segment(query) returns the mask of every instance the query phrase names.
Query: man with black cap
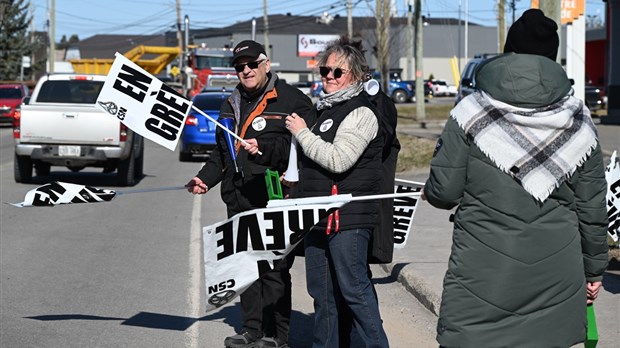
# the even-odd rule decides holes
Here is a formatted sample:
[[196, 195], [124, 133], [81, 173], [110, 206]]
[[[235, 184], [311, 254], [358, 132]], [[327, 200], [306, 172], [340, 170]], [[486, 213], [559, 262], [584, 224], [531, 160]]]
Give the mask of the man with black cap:
[[589, 111], [582, 101], [574, 97], [570, 81], [562, 67], [555, 62], [559, 43], [556, 23], [537, 9], [529, 9], [509, 29], [504, 54], [489, 60], [479, 67], [475, 78], [477, 91], [461, 100], [451, 112], [436, 147], [424, 195], [431, 205], [443, 209], [458, 207], [454, 216], [453, 246], [445, 277], [436, 338], [442, 347], [569, 347], [586, 340], [586, 305], [596, 299], [607, 263], [607, 235], [606, 185], [602, 152]]
[[[204, 194], [211, 188], [221, 182], [221, 197], [226, 205], [229, 217], [248, 210], [267, 207], [268, 195], [265, 177], [266, 169], [274, 170], [282, 174], [287, 168], [290, 151], [291, 135], [285, 125], [285, 116], [295, 113], [312, 125], [317, 114], [310, 99], [299, 90], [287, 84], [270, 71], [270, 61], [262, 45], [252, 40], [244, 40], [233, 49], [233, 64], [240, 82], [220, 111], [220, 118], [230, 118], [235, 131], [246, 143], [237, 142], [233, 149], [229, 148], [225, 133], [218, 128], [216, 132], [217, 145], [208, 160], [196, 176], [187, 184], [189, 193]], [[244, 329], [239, 334], [225, 338], [225, 347], [287, 347], [291, 309], [291, 279], [289, 271], [293, 261], [293, 255], [276, 262], [274, 269], [269, 270], [258, 266], [261, 277], [240, 295]]]

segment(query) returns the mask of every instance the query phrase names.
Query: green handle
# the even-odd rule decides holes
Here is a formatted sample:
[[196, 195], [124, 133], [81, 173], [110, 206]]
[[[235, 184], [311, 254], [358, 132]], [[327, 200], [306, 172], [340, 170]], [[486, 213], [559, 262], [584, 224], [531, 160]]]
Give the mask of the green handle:
[[267, 190], [269, 200], [278, 199], [283, 199], [282, 187], [281, 186], [279, 173], [273, 170], [267, 169], [265, 176]]
[[595, 315], [594, 308], [593, 304], [587, 304], [587, 335], [585, 343], [585, 348], [595, 348], [598, 342], [598, 333]]

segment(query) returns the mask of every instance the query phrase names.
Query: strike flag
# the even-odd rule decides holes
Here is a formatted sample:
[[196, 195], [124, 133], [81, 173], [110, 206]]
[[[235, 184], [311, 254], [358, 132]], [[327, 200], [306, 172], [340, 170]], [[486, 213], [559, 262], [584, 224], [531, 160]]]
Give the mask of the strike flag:
[[116, 52], [115, 59], [97, 100], [97, 107], [117, 118], [130, 129], [146, 138], [174, 151], [179, 139], [192, 103], [168, 86], [121, 54]]
[[[327, 216], [346, 202], [341, 201], [327, 204], [308, 204], [300, 206], [292, 206], [256, 209], [238, 214], [229, 219], [203, 228], [204, 265], [206, 292], [207, 312], [216, 309], [230, 302], [244, 291], [261, 276], [276, 267], [277, 263], [282, 261], [285, 257], [303, 238], [318, 221]], [[320, 231], [313, 231], [309, 233], [325, 233]]]
[[38, 187], [27, 192], [24, 201], [20, 203], [8, 203], [17, 207], [40, 206], [53, 206], [62, 204], [83, 203], [91, 203], [111, 201], [116, 195], [116, 191], [95, 188], [93, 187], [74, 184], [61, 182], [53, 182]]
[[149, 188], [120, 191], [116, 191], [108, 189], [100, 189], [94, 187], [62, 182], [53, 182], [38, 187], [26, 193], [24, 201], [20, 203], [7, 203], [13, 206], [22, 208], [23, 207], [57, 206], [56, 205], [80, 203], [92, 203], [107, 202], [120, 195], [134, 193], [156, 192], [174, 190], [186, 189], [186, 186]]
[[[396, 178], [395, 180], [394, 193], [400, 195], [394, 198], [393, 217], [394, 239], [394, 249], [401, 249], [405, 247], [408, 238], [411, 233], [414, 215], [419, 203], [419, 195], [425, 185], [419, 182], [409, 181]], [[401, 195], [404, 193], [409, 193], [409, 195]]]
[[608, 189], [606, 197], [609, 221], [608, 232], [613, 241], [618, 242], [620, 231], [620, 161], [618, 160], [616, 151], [615, 150], [610, 159], [610, 162], [606, 169], [605, 174]]
[[352, 201], [383, 199], [394, 199], [394, 248], [403, 248], [410, 233], [414, 214], [418, 204], [420, 192], [424, 184], [396, 179], [395, 193], [353, 197], [349, 194], [307, 198], [278, 200], [270, 200], [266, 208], [253, 210], [238, 214], [224, 221], [203, 228], [204, 265], [207, 306], [206, 310], [211, 311], [229, 303], [245, 290], [262, 275], [271, 270], [300, 242], [307, 233], [326, 233], [322, 231], [310, 231], [311, 227], [343, 205]]

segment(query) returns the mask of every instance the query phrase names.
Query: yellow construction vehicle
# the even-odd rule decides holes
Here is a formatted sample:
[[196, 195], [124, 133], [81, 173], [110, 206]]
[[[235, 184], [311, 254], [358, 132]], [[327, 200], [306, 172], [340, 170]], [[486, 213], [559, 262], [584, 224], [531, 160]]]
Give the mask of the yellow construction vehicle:
[[[152, 46], [139, 45], [123, 54], [123, 55], [153, 75], [157, 74], [182, 53], [180, 47]], [[107, 75], [115, 59], [90, 58], [92, 59], [75, 59], [69, 60], [73, 67], [75, 73], [90, 74], [102, 74]], [[146, 55], [155, 56], [154, 58], [141, 58]]]

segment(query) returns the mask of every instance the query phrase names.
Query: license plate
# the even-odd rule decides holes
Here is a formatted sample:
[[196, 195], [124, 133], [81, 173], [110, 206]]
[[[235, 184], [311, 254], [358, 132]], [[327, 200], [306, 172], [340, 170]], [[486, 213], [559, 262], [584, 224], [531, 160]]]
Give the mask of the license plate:
[[70, 156], [79, 157], [81, 153], [81, 147], [79, 146], [59, 146], [59, 156]]

